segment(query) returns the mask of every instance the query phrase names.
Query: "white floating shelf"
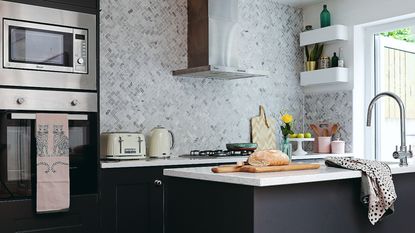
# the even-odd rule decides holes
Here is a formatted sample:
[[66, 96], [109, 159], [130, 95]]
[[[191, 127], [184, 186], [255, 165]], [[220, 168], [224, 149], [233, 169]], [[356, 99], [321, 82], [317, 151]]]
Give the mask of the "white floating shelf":
[[342, 25], [335, 25], [331, 26], [318, 29], [316, 29], [304, 32], [300, 34], [300, 46], [305, 46], [318, 43], [325, 43], [335, 41], [344, 40], [348, 40], [348, 29], [346, 26]]
[[347, 83], [348, 81], [348, 68], [338, 67], [333, 68], [323, 69], [318, 70], [305, 72], [301, 72], [300, 79], [300, 85], [302, 86], [306, 86], [326, 84], [343, 83]]

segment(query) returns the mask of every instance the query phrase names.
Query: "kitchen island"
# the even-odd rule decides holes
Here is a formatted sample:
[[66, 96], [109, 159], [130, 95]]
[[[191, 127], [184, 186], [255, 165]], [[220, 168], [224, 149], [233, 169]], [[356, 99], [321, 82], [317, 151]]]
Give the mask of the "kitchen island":
[[255, 174], [243, 173], [213, 174], [209, 167], [170, 169], [164, 170], [166, 189], [166, 233], [172, 233], [179, 232], [184, 233], [191, 232], [206, 233], [210, 232], [265, 233], [368, 233], [374, 232], [384, 233], [388, 232], [413, 233], [412, 215], [415, 208], [415, 172], [415, 165], [400, 167], [396, 164], [390, 164], [398, 197], [395, 205], [395, 213], [373, 227], [367, 217], [367, 209], [360, 203], [360, 182], [361, 172], [323, 166], [319, 169], [312, 170]]

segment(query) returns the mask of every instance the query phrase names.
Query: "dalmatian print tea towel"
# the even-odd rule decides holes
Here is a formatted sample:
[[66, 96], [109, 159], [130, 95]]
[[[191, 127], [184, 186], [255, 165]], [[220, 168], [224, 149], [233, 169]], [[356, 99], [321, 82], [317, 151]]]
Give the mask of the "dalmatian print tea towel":
[[392, 174], [389, 166], [385, 163], [377, 161], [353, 158], [337, 157], [328, 157], [325, 162], [327, 166], [338, 167], [354, 170], [358, 170], [362, 171], [362, 202], [367, 203], [368, 207], [368, 218], [372, 225], [374, 225], [380, 221], [385, 217], [393, 213], [394, 209], [394, 203], [397, 198], [397, 196], [392, 178]]

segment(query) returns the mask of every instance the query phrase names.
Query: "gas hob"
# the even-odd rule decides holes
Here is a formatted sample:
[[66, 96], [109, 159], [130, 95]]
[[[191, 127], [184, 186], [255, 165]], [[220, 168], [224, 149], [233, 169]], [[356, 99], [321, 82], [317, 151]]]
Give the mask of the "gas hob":
[[254, 152], [246, 150], [242, 151], [222, 150], [191, 150], [189, 154], [180, 156], [181, 157], [200, 158], [210, 158], [221, 157], [219, 158], [228, 157], [247, 156], [248, 156]]

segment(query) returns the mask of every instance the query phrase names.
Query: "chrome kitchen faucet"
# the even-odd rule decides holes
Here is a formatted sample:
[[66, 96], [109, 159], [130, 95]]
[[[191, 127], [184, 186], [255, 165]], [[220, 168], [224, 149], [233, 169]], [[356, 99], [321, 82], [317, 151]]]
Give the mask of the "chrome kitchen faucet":
[[398, 103], [400, 111], [400, 123], [401, 141], [401, 145], [398, 151], [398, 146], [396, 146], [396, 149], [394, 153], [393, 151], [393, 157], [396, 159], [400, 159], [400, 166], [408, 166], [408, 164], [407, 157], [412, 158], [413, 154], [411, 150], [411, 146], [409, 146], [409, 150], [407, 150], [406, 143], [406, 139], [405, 118], [406, 120], [405, 111], [405, 107], [400, 97], [395, 94], [391, 92], [384, 92], [375, 96], [371, 101], [368, 108], [367, 119], [367, 126], [370, 127], [371, 125], [372, 111], [375, 104], [377, 100], [381, 98], [381, 97], [388, 96], [394, 99]]

